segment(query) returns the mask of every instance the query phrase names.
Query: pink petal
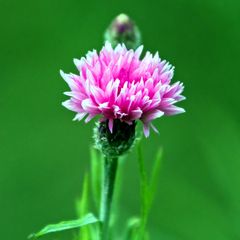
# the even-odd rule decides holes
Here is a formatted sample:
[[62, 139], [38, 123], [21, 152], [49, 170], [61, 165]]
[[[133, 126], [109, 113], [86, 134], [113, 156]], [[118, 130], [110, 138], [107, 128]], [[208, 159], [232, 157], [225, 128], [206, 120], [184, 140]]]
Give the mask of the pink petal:
[[95, 114], [99, 113], [99, 109], [94, 104], [92, 101], [93, 100], [87, 99], [86, 99], [82, 101], [82, 108], [87, 112], [91, 113], [95, 113]]
[[149, 137], [150, 133], [150, 128], [148, 123], [145, 123], [143, 126], [143, 130], [145, 137]]
[[85, 123], [87, 123], [91, 121], [95, 116], [96, 115], [90, 114], [89, 114], [85, 120]]
[[77, 120], [80, 121], [88, 114], [84, 112], [82, 113], [77, 113], [74, 118], [73, 121]]
[[163, 109], [163, 111], [164, 111], [166, 115], [174, 115], [184, 113], [185, 111], [184, 109], [176, 106], [170, 106], [168, 107]]
[[108, 126], [111, 133], [113, 133], [113, 119], [109, 119]]
[[159, 118], [164, 115], [164, 112], [157, 109], [153, 109], [155, 110], [152, 110], [148, 112], [142, 117], [142, 121], [145, 122], [149, 122], [157, 118]]

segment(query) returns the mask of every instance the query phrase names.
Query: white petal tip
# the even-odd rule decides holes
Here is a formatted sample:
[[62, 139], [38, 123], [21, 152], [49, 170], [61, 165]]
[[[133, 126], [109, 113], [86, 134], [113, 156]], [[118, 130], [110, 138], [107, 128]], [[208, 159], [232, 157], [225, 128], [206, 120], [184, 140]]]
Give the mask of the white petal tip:
[[140, 57], [141, 54], [143, 50], [143, 48], [145, 46], [141, 45], [140, 45], [135, 51], [136, 56], [139, 57]]
[[155, 133], [159, 134], [159, 132], [157, 128], [152, 124], [151, 125], [151, 126]]
[[143, 128], [143, 132], [145, 137], [148, 138], [150, 134], [150, 132], [149, 123], [144, 123]]
[[61, 76], [64, 78], [65, 74], [61, 69], [59, 71]]
[[78, 66], [80, 61], [79, 59], [75, 58], [74, 57], [73, 61], [76, 66]]

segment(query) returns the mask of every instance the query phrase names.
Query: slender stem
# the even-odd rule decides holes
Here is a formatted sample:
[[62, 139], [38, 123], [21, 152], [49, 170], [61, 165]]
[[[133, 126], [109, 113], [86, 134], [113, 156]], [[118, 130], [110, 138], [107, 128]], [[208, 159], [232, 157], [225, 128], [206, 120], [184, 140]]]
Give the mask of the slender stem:
[[104, 166], [104, 176], [103, 181], [102, 192], [100, 214], [100, 219], [102, 223], [101, 236], [101, 240], [108, 240], [109, 238], [109, 224], [110, 220], [111, 206], [114, 190], [114, 186], [116, 175], [118, 163], [118, 159], [116, 158], [107, 158], [106, 156]]

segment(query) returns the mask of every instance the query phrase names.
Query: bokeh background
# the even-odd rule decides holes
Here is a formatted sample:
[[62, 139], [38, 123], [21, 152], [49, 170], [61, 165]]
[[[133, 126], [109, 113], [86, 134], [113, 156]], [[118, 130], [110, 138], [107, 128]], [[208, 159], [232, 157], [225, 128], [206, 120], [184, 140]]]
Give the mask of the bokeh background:
[[[46, 224], [62, 220], [75, 218], [75, 200], [80, 194], [84, 172], [89, 168], [89, 151], [94, 123], [88, 124], [72, 122], [74, 114], [61, 106], [61, 102], [67, 98], [62, 93], [69, 88], [59, 76], [59, 69], [69, 72], [77, 72], [71, 59], [83, 56], [88, 50], [101, 48], [103, 41], [103, 32], [112, 19], [121, 12], [127, 13], [136, 21], [142, 33], [145, 50], [159, 51], [161, 57], [170, 61], [176, 68], [174, 80], [182, 80], [186, 87], [185, 93], [187, 100], [179, 104], [187, 110], [186, 114], [173, 117], [159, 119], [154, 122], [160, 131], [160, 136], [152, 133], [150, 138], [144, 141], [144, 153], [147, 166], [152, 166], [157, 148], [162, 145], [164, 152], [164, 158], [156, 198], [150, 218], [149, 227], [151, 239], [188, 240], [240, 240], [240, 114], [239, 99], [240, 81], [239, 77], [240, 33], [240, 0], [177, 0], [165, 1], [159, 0], [83, 1], [77, 0], [5, 1], [1, 0], [0, 4], [0, 67], [1, 71], [0, 118], [0, 238], [6, 240], [23, 240], [32, 232], [38, 230]], [[124, 165], [123, 192], [120, 205], [124, 223], [125, 217], [139, 214], [139, 180], [134, 150]], [[72, 239], [72, 231], [62, 235], [53, 235], [45, 239], [59, 240]]]

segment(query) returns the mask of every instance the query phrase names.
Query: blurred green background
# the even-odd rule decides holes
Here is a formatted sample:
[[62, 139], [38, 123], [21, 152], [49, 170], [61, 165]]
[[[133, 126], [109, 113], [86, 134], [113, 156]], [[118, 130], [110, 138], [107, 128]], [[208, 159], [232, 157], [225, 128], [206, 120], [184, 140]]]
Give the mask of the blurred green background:
[[[136, 21], [142, 33], [145, 50], [159, 51], [161, 57], [170, 61], [176, 68], [174, 80], [182, 80], [187, 88], [184, 93], [188, 100], [178, 104], [186, 109], [187, 113], [173, 117], [159, 119], [154, 122], [160, 131], [160, 136], [152, 132], [149, 139], [143, 141], [146, 164], [151, 167], [158, 146], [164, 146], [164, 160], [156, 198], [150, 218], [149, 229], [153, 240], [163, 239], [176, 240], [240, 240], [240, 118], [239, 97], [240, 83], [239, 79], [240, 31], [240, 0], [178, 0], [164, 1], [160, 0], [136, 1], [82, 1], [76, 0], [6, 1], [0, 0], [0, 25], [1, 29], [0, 46], [1, 89], [0, 100], [1, 113], [0, 122], [0, 239], [9, 240], [23, 240], [32, 232], [38, 230], [46, 224], [62, 220], [75, 218], [75, 200], [80, 194], [84, 172], [89, 168], [89, 147], [92, 142], [92, 129], [95, 123], [71, 122], [74, 114], [61, 106], [61, 102], [67, 98], [62, 93], [69, 88], [59, 75], [59, 69], [69, 72], [77, 72], [71, 59], [83, 56], [88, 50], [101, 48], [103, 40], [103, 32], [113, 18], [121, 12], [127, 13]], [[123, 220], [128, 216], [138, 214], [139, 210], [138, 200], [139, 182], [135, 152], [130, 155], [124, 165], [123, 191], [121, 201], [121, 209]], [[46, 238], [54, 240], [71, 239], [73, 232], [60, 235], [53, 235]]]

